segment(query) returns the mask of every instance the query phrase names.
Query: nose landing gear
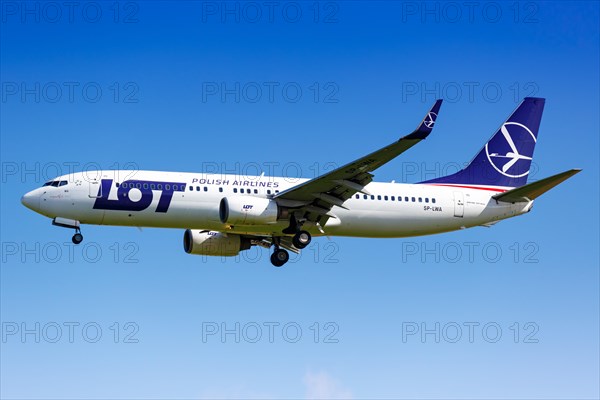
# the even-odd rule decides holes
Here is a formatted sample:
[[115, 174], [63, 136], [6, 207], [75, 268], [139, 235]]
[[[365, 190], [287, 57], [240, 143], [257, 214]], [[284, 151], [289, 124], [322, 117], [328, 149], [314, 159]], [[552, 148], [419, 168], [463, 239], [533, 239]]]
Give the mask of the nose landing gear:
[[62, 227], [66, 228], [75, 229], [75, 233], [72, 238], [72, 242], [77, 245], [83, 241], [83, 236], [80, 230], [80, 222], [76, 220], [66, 219], [67, 218], [55, 217], [52, 222], [53, 225]]
[[72, 238], [72, 242], [77, 245], [78, 244], [80, 244], [83, 240], [83, 235], [81, 234], [79, 229], [77, 228], [76, 232], [73, 236]]

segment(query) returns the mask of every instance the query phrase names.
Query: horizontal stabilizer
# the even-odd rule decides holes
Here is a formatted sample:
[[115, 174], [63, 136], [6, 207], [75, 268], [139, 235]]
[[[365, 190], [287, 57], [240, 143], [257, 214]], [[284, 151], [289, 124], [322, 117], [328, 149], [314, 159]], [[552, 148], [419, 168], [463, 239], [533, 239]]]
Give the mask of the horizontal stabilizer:
[[514, 203], [517, 202], [528, 202], [533, 200], [559, 184], [574, 175], [580, 172], [582, 169], [572, 169], [547, 178], [542, 179], [532, 183], [493, 196], [493, 198], [499, 201]]

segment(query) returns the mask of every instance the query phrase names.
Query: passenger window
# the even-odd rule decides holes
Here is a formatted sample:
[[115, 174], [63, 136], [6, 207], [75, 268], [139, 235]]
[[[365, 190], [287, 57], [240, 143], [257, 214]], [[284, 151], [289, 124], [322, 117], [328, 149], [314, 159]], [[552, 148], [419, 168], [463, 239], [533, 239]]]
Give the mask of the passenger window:
[[157, 186], [157, 190], [162, 190], [162, 184], [158, 184]]
[[[156, 187], [154, 183], [153, 182], [150, 186], [152, 190], [155, 190]], [[190, 190], [193, 190], [193, 187], [190, 186]]]
[[240, 188], [240, 193], [244, 193], [244, 189], [242, 188]]
[[279, 190], [275, 190], [275, 193], [279, 193]]
[[395, 201], [395, 196], [391, 196], [391, 201]]
[[378, 195], [377, 198], [379, 200], [381, 200], [381, 195]]
[[166, 184], [165, 186], [165, 190], [170, 190], [171, 188], [169, 184]]
[[388, 200], [388, 196], [384, 196], [384, 200], [387, 201]]
[[425, 198], [425, 203], [429, 203], [429, 198]]
[[192, 191], [193, 191], [193, 186], [189, 186], [189, 190]]
[[219, 187], [219, 192], [223, 192], [223, 188], [221, 187]]
[[256, 189], [254, 189], [254, 193], [257, 194], [258, 194], [258, 190]]
[[359, 193], [358, 195], [357, 193], [355, 196], [356, 199], [359, 199], [360, 197]]
[[238, 191], [237, 188], [234, 188], [233, 191], [235, 193], [239, 192]]
[[418, 199], [419, 202], [422, 202], [422, 198], [420, 196]]
[[412, 202], [415, 202], [416, 201], [415, 197], [412, 197]]
[[196, 191], [200, 191], [200, 187], [198, 185], [196, 188]]
[[121, 185], [117, 182], [116, 185], [117, 188]]
[[267, 190], [267, 194], [271, 194], [271, 190]]
[[205, 193], [206, 192], [208, 191], [208, 187], [205, 186], [204, 189]]
[[406, 197], [404, 198], [407, 203], [409, 200], [409, 199], [410, 198]]
[[366, 195], [365, 194], [363, 198], [365, 199], [368, 199], [368, 196]]
[[374, 200], [375, 198], [375, 196], [373, 195], [371, 195], [371, 200]]
[[436, 203], [436, 199], [434, 198], [432, 198], [432, 203]]
[[144, 183], [143, 186], [144, 189], [148, 189], [148, 184], [146, 183]]
[[137, 189], [141, 189], [141, 183], [137, 183], [136, 186]]

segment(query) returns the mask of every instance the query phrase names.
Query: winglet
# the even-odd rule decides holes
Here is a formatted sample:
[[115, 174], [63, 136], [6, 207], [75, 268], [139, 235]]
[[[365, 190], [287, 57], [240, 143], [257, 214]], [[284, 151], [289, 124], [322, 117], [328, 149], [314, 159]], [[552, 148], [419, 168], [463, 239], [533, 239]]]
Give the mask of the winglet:
[[419, 125], [415, 131], [401, 139], [425, 139], [431, 132], [438, 116], [443, 99], [438, 99]]
[[582, 171], [579, 169], [572, 169], [567, 171], [551, 176], [506, 192], [495, 195], [493, 198], [498, 201], [509, 202], [513, 203], [516, 202], [528, 202], [533, 200], [572, 176]]

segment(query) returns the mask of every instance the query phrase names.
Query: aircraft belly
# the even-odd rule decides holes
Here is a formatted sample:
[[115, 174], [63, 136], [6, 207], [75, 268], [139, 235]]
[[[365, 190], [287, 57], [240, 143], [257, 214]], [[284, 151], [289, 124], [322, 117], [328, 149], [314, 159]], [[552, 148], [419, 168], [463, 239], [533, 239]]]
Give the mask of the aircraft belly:
[[403, 237], [416, 236], [449, 231], [459, 229], [465, 223], [465, 219], [456, 218], [441, 211], [437, 213], [422, 211], [415, 208], [409, 212], [401, 212], [393, 210], [377, 211], [354, 211], [342, 213], [338, 213], [339, 221], [329, 220], [325, 227], [325, 234], [345, 236], [368, 237]]

